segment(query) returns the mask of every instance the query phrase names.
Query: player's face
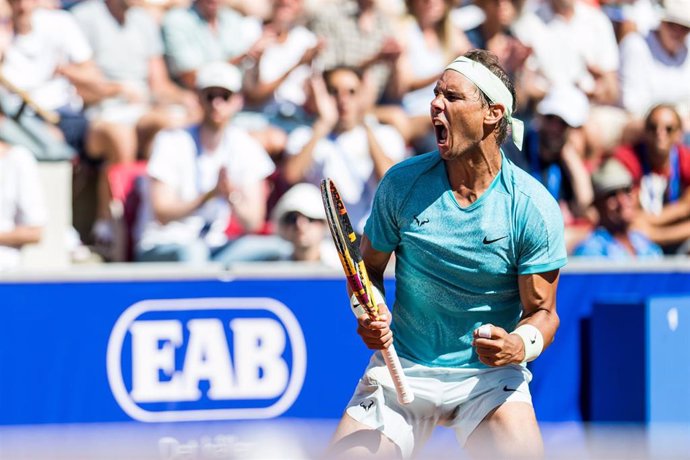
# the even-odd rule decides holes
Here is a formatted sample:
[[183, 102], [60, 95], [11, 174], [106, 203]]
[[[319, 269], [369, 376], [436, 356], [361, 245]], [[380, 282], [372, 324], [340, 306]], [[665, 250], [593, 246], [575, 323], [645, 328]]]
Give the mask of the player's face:
[[446, 160], [459, 157], [469, 150], [475, 147], [488, 136], [493, 127], [485, 127], [484, 119], [489, 107], [483, 100], [480, 90], [470, 81], [458, 72], [447, 70], [442, 75], [434, 89], [435, 96], [431, 103], [431, 117], [434, 127], [439, 151], [442, 158]]

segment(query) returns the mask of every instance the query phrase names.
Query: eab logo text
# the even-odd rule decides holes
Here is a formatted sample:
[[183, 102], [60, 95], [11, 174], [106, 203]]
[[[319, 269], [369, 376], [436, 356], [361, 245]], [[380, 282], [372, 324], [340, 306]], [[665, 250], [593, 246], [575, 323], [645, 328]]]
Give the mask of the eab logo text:
[[137, 420], [150, 422], [201, 420], [267, 418], [278, 416], [290, 407], [300, 393], [306, 370], [306, 349], [301, 329], [294, 315], [284, 304], [270, 298], [215, 298], [201, 299], [149, 300], [132, 305], [118, 319], [111, 333], [107, 354], [108, 380], [115, 399], [126, 413]]

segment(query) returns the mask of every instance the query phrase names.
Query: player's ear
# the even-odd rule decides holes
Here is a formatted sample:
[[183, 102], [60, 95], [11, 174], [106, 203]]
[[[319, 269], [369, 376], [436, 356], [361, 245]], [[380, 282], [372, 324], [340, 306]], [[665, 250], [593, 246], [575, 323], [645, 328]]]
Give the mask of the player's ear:
[[484, 121], [485, 123], [490, 125], [497, 124], [504, 115], [505, 113], [505, 106], [501, 104], [494, 103], [489, 105], [487, 113], [485, 116]]

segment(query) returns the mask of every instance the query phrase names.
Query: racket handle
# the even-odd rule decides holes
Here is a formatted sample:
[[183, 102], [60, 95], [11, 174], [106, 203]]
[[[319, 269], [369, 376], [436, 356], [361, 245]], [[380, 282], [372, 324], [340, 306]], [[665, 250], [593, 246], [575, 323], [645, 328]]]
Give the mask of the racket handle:
[[381, 349], [384, 360], [392, 378], [397, 393], [399, 404], [410, 404], [414, 399], [414, 395], [406, 380], [400, 361], [393, 345], [392, 345], [385, 349]]

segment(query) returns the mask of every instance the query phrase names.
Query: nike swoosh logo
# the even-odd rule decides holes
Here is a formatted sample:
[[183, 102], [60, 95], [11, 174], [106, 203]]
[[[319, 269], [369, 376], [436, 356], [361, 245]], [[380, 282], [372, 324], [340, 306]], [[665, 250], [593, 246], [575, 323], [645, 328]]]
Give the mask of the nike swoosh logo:
[[536, 334], [534, 337], [530, 339], [531, 344], [534, 344], [536, 341]]
[[485, 236], [483, 240], [483, 244], [490, 244], [500, 240], [504, 239], [508, 237], [508, 235], [503, 236], [495, 239], [488, 240], [486, 236]]
[[503, 391], [508, 392], [514, 392], [518, 389], [517, 388], [513, 389], [507, 387], [509, 386], [505, 385], [504, 384]]

